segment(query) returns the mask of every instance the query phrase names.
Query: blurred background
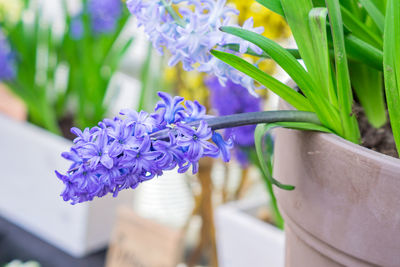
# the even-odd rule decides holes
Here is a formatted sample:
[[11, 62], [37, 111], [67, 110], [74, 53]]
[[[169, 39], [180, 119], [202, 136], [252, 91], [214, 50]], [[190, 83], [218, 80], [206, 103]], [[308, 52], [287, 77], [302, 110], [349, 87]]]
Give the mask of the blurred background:
[[[196, 72], [185, 72], [180, 65], [167, 67], [168, 54], [162, 55], [155, 51], [126, 8], [124, 1], [114, 0], [0, 0], [0, 148], [0, 266], [213, 266], [267, 266], [283, 266], [283, 223], [268, 180], [262, 173], [254, 149], [254, 126], [249, 126], [227, 129], [223, 134], [234, 139], [233, 160], [229, 163], [211, 159], [201, 160], [198, 175], [179, 174], [174, 170], [141, 185], [137, 189], [123, 192], [116, 198], [108, 197], [72, 206], [59, 196], [64, 185], [55, 177], [54, 170], [68, 169], [68, 162], [60, 157], [61, 152], [68, 150], [74, 137], [69, 130], [73, 126], [82, 128], [94, 126], [105, 117], [114, 117], [124, 108], [152, 111], [158, 99], [157, 92], [163, 91], [201, 102], [214, 116], [271, 109], [276, 107], [277, 97], [267, 90], [260, 90], [258, 99], [249, 94], [247, 89], [230, 82], [222, 87], [215, 77]], [[229, 0], [230, 4], [240, 10], [239, 23], [252, 16], [256, 26], [264, 26], [264, 35], [287, 46], [291, 45], [290, 31], [282, 18], [253, 1]], [[287, 76], [268, 59], [261, 60], [248, 56], [247, 60], [255, 62], [265, 71], [286, 82]], [[274, 137], [270, 135], [269, 143], [272, 151]]]

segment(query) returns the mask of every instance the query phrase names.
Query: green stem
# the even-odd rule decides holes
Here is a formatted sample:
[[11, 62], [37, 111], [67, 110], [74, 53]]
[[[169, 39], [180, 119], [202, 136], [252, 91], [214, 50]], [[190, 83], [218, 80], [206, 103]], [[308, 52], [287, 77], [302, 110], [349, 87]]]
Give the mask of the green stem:
[[[322, 125], [318, 118], [316, 114], [312, 112], [289, 110], [281, 110], [279, 111], [270, 111], [252, 112], [229, 115], [209, 118], [204, 120], [212, 130], [216, 130], [220, 129], [236, 127], [240, 126], [264, 123], [285, 122], [306, 122], [318, 125]], [[165, 139], [169, 137], [170, 129], [165, 129], [151, 134], [151, 137], [157, 139]], [[196, 121], [188, 123], [189, 126], [193, 126], [195, 127], [199, 125], [200, 121]]]
[[261, 168], [260, 164], [257, 158], [251, 162], [256, 165], [260, 172], [263, 177], [266, 187], [267, 190], [270, 197], [270, 205], [273, 213], [274, 221], [275, 225], [280, 229], [284, 229], [284, 219], [283, 219], [279, 210], [276, 198], [273, 189], [272, 184], [269, 180], [264, 174], [264, 173]]
[[[278, 228], [283, 229], [284, 227], [284, 221], [282, 217], [278, 207], [276, 198], [274, 192], [273, 193], [272, 183], [271, 183], [266, 179], [264, 179], [268, 191], [271, 199], [270, 200], [270, 204], [274, 214], [274, 221], [275, 223]], [[261, 172], [262, 174], [262, 171]]]
[[[269, 56], [266, 52], [262, 52], [261, 54], [259, 54], [255, 52], [251, 49], [249, 48], [245, 53], [245, 54], [258, 57], [269, 59], [271, 59], [270, 54]], [[232, 43], [233, 44], [227, 44], [222, 46], [225, 47], [236, 52], [239, 52], [239, 48], [240, 46], [241, 45]], [[289, 53], [297, 59], [301, 59], [300, 53], [299, 53], [298, 49], [286, 49]]]

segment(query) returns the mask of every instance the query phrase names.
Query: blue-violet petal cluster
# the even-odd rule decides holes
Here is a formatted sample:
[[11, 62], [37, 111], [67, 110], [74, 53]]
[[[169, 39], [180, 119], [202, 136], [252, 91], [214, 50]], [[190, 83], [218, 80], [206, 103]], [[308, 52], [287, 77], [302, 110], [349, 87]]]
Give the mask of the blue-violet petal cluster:
[[[246, 90], [242, 86], [229, 81], [226, 86], [222, 86], [214, 76], [206, 81], [206, 84], [210, 90], [210, 103], [212, 108], [216, 111], [219, 116], [250, 112], [262, 111], [262, 102], [261, 98], [254, 97]], [[225, 129], [224, 134], [225, 137], [232, 137], [235, 146], [234, 153], [237, 159], [242, 166], [248, 165], [248, 159], [243, 148], [254, 146], [254, 132], [257, 125], [248, 125]]]
[[[232, 146], [231, 140], [226, 141], [217, 133], [212, 130], [204, 119], [208, 117], [205, 113], [205, 108], [196, 101], [186, 101], [183, 107], [183, 97], [174, 97], [159, 91], [160, 100], [156, 107], [156, 112], [150, 114], [143, 111], [123, 110], [120, 114], [124, 116], [111, 119], [105, 119], [92, 129], [87, 128], [82, 131], [74, 127], [70, 131], [77, 136], [69, 152], [65, 152], [61, 155], [72, 162], [70, 167], [65, 175], [56, 171], [57, 176], [64, 182], [65, 188], [61, 195], [65, 201], [69, 201], [73, 204], [91, 200], [95, 197], [101, 197], [109, 193], [117, 196], [118, 192], [124, 189], [135, 188], [142, 182], [163, 174], [163, 171], [178, 168], [178, 172], [185, 172], [191, 167], [194, 174], [198, 169], [198, 161], [203, 157], [222, 157], [224, 161], [229, 161], [230, 157], [229, 150]], [[156, 136], [159, 131], [167, 132], [165, 135]], [[215, 143], [210, 142], [211, 138]]]
[[15, 65], [15, 59], [14, 54], [11, 49], [10, 45], [8, 41], [2, 32], [0, 30], [0, 81], [5, 80], [10, 80], [14, 78], [16, 74]]
[[[246, 41], [229, 34], [223, 33], [218, 29], [222, 26], [237, 26], [231, 22], [232, 17], [239, 13], [236, 9], [225, 6], [227, 0], [127, 0], [127, 7], [137, 20], [138, 26], [143, 26], [145, 32], [156, 49], [162, 53], [165, 47], [172, 55], [169, 61], [170, 67], [182, 61], [183, 67], [186, 71], [191, 71], [196, 65], [198, 71], [209, 73], [217, 76], [222, 86], [229, 80], [230, 80], [245, 87], [254, 94], [255, 85], [253, 80], [244, 75], [227, 64], [212, 56], [210, 52], [211, 49], [228, 50], [224, 45], [229, 44], [239, 44], [240, 52], [246, 52], [249, 47], [257, 53], [262, 53], [260, 48]], [[244, 23], [243, 28], [258, 33], [263, 33], [263, 27], [253, 28], [253, 19], [251, 18]], [[169, 13], [167, 8], [175, 8], [179, 10], [175, 18]]]
[[90, 15], [92, 28], [95, 33], [108, 33], [113, 32], [116, 26], [118, 21], [122, 14], [123, 5], [121, 0], [88, 0], [88, 11]]
[[[89, 16], [90, 20], [91, 30], [96, 34], [103, 34], [112, 33], [115, 29], [120, 18], [121, 18], [123, 9], [123, 4], [121, 0], [88, 0], [86, 7], [86, 10]], [[70, 28], [70, 32], [72, 39], [76, 40], [80, 40], [83, 36], [84, 32], [84, 25], [83, 21], [82, 12], [81, 13], [73, 17], [71, 21]]]

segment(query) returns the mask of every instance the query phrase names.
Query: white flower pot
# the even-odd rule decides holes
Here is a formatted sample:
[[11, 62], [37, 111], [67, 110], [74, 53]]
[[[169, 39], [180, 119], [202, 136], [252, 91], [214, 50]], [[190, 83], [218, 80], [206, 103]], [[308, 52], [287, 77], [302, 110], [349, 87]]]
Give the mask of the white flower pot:
[[64, 202], [60, 196], [64, 186], [62, 182], [55, 175], [54, 170], [65, 172], [69, 166], [69, 162], [61, 157], [61, 152], [68, 151], [72, 143], [70, 141], [27, 123], [16, 122], [0, 114], [0, 165], [1, 169], [0, 180], [0, 215], [19, 226], [75, 257], [81, 257], [93, 251], [103, 248], [108, 242], [115, 217], [116, 207], [123, 203], [132, 206], [132, 191], [121, 192], [118, 198], [106, 197], [89, 202], [74, 205]]
[[279, 267], [284, 266], [284, 232], [276, 227], [257, 218], [255, 214], [259, 207], [269, 205], [265, 200], [241, 200], [243, 201], [233, 202], [218, 207], [215, 213], [216, 238], [219, 267], [241, 267], [245, 266], [260, 267], [270, 266]]

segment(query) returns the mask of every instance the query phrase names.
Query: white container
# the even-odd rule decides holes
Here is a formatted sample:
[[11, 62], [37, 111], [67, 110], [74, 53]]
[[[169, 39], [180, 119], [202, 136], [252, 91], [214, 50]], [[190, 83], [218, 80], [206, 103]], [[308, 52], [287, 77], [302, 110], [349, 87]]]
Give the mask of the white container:
[[63, 201], [60, 195], [64, 187], [63, 183], [56, 177], [54, 170], [65, 172], [69, 166], [69, 162], [61, 157], [61, 153], [68, 150], [72, 143], [70, 141], [27, 123], [16, 122], [0, 114], [0, 206], [0, 215], [19, 226], [75, 257], [81, 257], [91, 252], [106, 247], [115, 218], [116, 207], [121, 204], [132, 205], [132, 190], [123, 192], [116, 198], [106, 197], [90, 202], [72, 205]]
[[220, 267], [242, 267], [246, 266], [257, 267], [284, 267], [284, 232], [272, 225], [258, 219], [255, 216], [257, 209], [262, 206], [269, 205], [265, 200], [243, 200], [241, 201], [228, 203], [217, 208], [215, 212], [215, 218], [216, 236], [218, 259]]

